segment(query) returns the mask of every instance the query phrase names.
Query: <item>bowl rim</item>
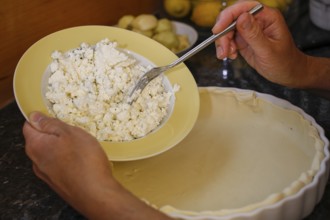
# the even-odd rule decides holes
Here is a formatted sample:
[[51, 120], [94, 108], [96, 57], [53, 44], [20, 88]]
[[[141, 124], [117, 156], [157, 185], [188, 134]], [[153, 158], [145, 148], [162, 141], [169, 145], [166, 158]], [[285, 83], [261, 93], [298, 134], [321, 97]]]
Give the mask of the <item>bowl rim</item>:
[[[196, 43], [198, 39], [198, 35], [199, 37], [197, 30], [192, 26], [186, 23], [174, 20], [171, 20], [172, 23], [174, 27], [176, 34], [182, 34], [186, 32], [188, 30], [190, 34], [191, 35], [187, 35], [190, 44], [189, 47], [186, 48], [180, 51], [176, 52], [176, 54], [180, 55], [184, 54], [187, 50], [191, 49]], [[182, 31], [178, 32], [180, 28], [185, 28], [180, 30], [185, 30], [185, 32]]]
[[[174, 53], [159, 43], [143, 35], [127, 30], [112, 26], [96, 25], [86, 25], [84, 26], [77, 26], [64, 29], [54, 32], [40, 39], [27, 49], [18, 62], [14, 73], [13, 82], [14, 95], [19, 108], [24, 117], [28, 120], [28, 115], [34, 111], [40, 111], [48, 115], [47, 108], [42, 100], [41, 83], [41, 79], [44, 72], [51, 61], [51, 53], [55, 50], [67, 51], [69, 49], [77, 47], [83, 42], [93, 44], [105, 38], [115, 41], [122, 47], [137, 53], [145, 57], [157, 65], [162, 65], [173, 62], [177, 57]], [[113, 161], [123, 161], [143, 159], [157, 155], [168, 150], [173, 147], [185, 137], [193, 127], [198, 115], [199, 107], [199, 99], [197, 85], [193, 76], [185, 64], [180, 65], [168, 71], [166, 75], [172, 85], [176, 84], [185, 88], [176, 93], [175, 104], [173, 112], [167, 122], [159, 129], [146, 137], [129, 142], [123, 142], [117, 143], [111, 142], [100, 142], [109, 159]], [[136, 148], [136, 146], [143, 146], [143, 149]], [[187, 111], [187, 105], [191, 106]]]

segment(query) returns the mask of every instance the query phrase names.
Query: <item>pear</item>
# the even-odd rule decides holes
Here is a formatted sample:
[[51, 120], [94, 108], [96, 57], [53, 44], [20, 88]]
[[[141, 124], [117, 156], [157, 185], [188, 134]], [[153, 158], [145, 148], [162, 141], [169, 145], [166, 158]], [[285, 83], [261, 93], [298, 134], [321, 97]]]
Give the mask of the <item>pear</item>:
[[121, 17], [118, 22], [117, 26], [121, 28], [128, 29], [132, 28], [131, 27], [131, 24], [135, 17], [132, 15], [125, 15]]
[[137, 29], [141, 31], [148, 31], [154, 29], [157, 25], [158, 21], [156, 17], [154, 15], [150, 14], [143, 14], [139, 15], [133, 20], [131, 24], [134, 29]]
[[164, 0], [163, 4], [164, 4], [165, 11], [170, 15], [177, 18], [181, 18], [187, 16], [189, 13], [191, 9], [191, 2], [188, 0]]
[[166, 18], [161, 18], [163, 19], [159, 19], [158, 22], [158, 23], [154, 31], [157, 33], [158, 33], [166, 31], [173, 31], [173, 27], [171, 21]]
[[161, 32], [153, 36], [153, 39], [157, 41], [165, 46], [170, 49], [178, 47], [180, 42], [177, 36], [174, 32], [170, 31], [163, 31], [165, 32]]

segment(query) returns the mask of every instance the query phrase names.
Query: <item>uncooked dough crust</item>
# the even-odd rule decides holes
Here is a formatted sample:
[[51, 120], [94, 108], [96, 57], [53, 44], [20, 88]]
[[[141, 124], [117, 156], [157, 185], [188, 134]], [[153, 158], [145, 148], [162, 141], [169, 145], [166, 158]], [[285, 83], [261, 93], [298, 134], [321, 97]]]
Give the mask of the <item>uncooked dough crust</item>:
[[210, 88], [200, 88], [200, 98], [201, 102], [199, 116], [195, 126], [191, 132], [182, 142], [172, 149], [160, 155], [147, 159], [136, 161], [114, 163], [114, 175], [122, 184], [140, 198], [167, 213], [177, 213], [190, 216], [196, 216], [203, 214], [220, 216], [240, 212], [250, 211], [268, 204], [272, 204], [296, 192], [311, 181], [318, 169], [323, 156], [323, 144], [315, 127], [299, 113], [293, 110], [277, 106], [269, 101], [259, 97], [252, 91], [225, 89], [220, 89]]

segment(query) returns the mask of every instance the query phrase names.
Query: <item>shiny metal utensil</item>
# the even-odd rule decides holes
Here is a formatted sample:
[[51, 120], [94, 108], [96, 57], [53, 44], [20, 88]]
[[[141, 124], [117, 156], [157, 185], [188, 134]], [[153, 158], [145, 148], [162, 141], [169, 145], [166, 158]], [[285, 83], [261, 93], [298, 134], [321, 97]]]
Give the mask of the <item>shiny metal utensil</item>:
[[[148, 83], [161, 74], [170, 69], [185, 61], [206, 47], [220, 37], [223, 36], [234, 29], [236, 25], [236, 21], [235, 21], [229, 25], [226, 29], [219, 33], [211, 36], [195, 47], [170, 64], [165, 66], [157, 67], [152, 68], [152, 69], [147, 72], [140, 78], [138, 82], [132, 90], [129, 95], [130, 98], [129, 103], [131, 104], [137, 98], [136, 94], [133, 98], [133, 94], [140, 89], [140, 93], [146, 87]], [[248, 12], [251, 14], [254, 14], [258, 12], [263, 8], [263, 4], [258, 4]]]

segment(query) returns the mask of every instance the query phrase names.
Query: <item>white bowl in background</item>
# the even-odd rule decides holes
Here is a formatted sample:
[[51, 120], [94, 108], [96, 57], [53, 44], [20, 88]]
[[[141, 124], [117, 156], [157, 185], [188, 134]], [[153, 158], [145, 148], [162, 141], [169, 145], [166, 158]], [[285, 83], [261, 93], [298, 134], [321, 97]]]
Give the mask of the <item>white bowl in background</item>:
[[175, 33], [179, 35], [186, 35], [188, 38], [190, 46], [186, 48], [183, 50], [177, 52], [176, 54], [178, 55], [182, 55], [194, 46], [198, 39], [198, 32], [191, 26], [185, 23], [176, 21], [172, 21]]

